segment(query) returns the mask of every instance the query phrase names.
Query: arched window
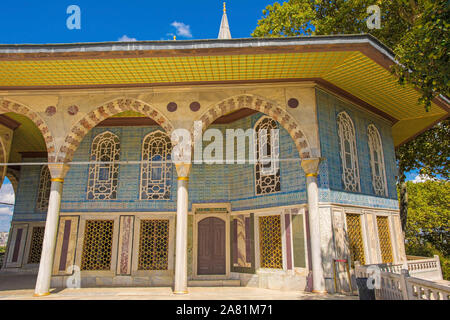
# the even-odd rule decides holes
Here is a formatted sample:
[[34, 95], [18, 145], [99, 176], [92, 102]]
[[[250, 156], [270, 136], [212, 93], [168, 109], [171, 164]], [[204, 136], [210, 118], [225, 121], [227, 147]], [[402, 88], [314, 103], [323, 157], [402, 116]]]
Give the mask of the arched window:
[[382, 196], [387, 196], [387, 187], [385, 170], [383, 150], [382, 146], [381, 137], [377, 128], [372, 124], [368, 126], [368, 142], [370, 154], [370, 163], [372, 171], [372, 183], [376, 194]]
[[40, 175], [38, 191], [37, 206], [37, 210], [41, 211], [45, 211], [48, 209], [49, 199], [51, 187], [51, 177], [50, 172], [48, 166], [44, 166], [43, 165], [40, 171]]
[[359, 192], [360, 190], [360, 181], [358, 165], [357, 151], [354, 124], [346, 112], [342, 112], [337, 115], [338, 128], [338, 132], [340, 144], [340, 154], [342, 162], [342, 178], [345, 190]]
[[171, 158], [172, 145], [169, 137], [164, 133], [160, 131], [156, 131], [149, 134], [144, 138], [142, 146], [141, 180], [140, 191], [140, 199], [145, 200], [163, 200], [170, 199], [171, 175], [171, 171], [172, 167]]
[[279, 136], [277, 124], [274, 120], [268, 117], [263, 117], [256, 123], [255, 130], [257, 135], [256, 148], [255, 182], [256, 184], [256, 194], [259, 195], [274, 193], [280, 191], [280, 182], [279, 157]]
[[119, 164], [113, 163], [120, 160], [120, 142], [118, 137], [111, 132], [105, 131], [95, 137], [92, 143], [90, 161], [94, 163], [89, 165], [89, 170], [87, 194], [87, 200], [107, 200], [116, 199], [117, 197], [118, 174]]

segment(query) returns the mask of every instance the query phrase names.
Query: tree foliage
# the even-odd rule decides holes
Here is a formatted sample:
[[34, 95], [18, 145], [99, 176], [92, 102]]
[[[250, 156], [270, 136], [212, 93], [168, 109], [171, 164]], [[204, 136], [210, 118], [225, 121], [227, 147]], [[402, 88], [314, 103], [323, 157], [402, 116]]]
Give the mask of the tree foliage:
[[[290, 0], [281, 4], [277, 2], [263, 10], [263, 17], [258, 22], [258, 26], [251, 35], [255, 37], [271, 37], [305, 35], [357, 34], [362, 33], [370, 33], [386, 45], [394, 50], [397, 59], [401, 65], [392, 69], [397, 74], [401, 84], [411, 84], [421, 89], [422, 94], [419, 100], [428, 109], [432, 99], [438, 94], [449, 95], [448, 81], [449, 67], [449, 46], [448, 41], [449, 7], [446, 0], [392, 0], [388, 1], [346, 0], [321, 1], [316, 0]], [[368, 16], [367, 7], [374, 4], [379, 5], [381, 12], [381, 29], [369, 29], [366, 24]]]
[[431, 256], [437, 253], [441, 258], [441, 265], [445, 279], [450, 279], [450, 181], [439, 180], [435, 181], [427, 181], [423, 183], [406, 182], [410, 199], [408, 209], [407, 227], [405, 234], [405, 248], [408, 255]]
[[448, 180], [449, 178], [450, 141], [450, 120], [447, 119], [430, 129], [426, 131], [409, 142], [399, 147], [396, 151], [396, 155], [400, 172], [407, 172], [415, 170], [419, 170], [419, 173], [425, 175], [432, 177], [438, 177]]

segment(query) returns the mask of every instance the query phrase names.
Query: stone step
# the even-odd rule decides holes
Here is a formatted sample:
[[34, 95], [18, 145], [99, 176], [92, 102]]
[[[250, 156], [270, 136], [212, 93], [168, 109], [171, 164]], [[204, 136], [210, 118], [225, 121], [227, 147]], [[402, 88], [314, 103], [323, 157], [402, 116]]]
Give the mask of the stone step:
[[188, 283], [188, 287], [240, 287], [240, 284], [241, 286], [240, 280], [229, 279], [225, 279], [227, 280], [189, 280]]

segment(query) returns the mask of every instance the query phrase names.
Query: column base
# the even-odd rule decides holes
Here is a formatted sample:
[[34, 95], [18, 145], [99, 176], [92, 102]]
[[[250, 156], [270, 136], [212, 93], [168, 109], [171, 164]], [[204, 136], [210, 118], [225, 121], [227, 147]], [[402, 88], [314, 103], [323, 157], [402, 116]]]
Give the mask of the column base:
[[184, 294], [188, 294], [188, 291], [175, 291], [172, 293], [179, 295]]
[[39, 297], [46, 296], [50, 295], [50, 292], [46, 292], [48, 293], [36, 294], [38, 293], [33, 294], [33, 297]]
[[313, 290], [312, 293], [319, 294], [326, 294], [329, 293], [325, 290], [321, 291], [317, 290]]

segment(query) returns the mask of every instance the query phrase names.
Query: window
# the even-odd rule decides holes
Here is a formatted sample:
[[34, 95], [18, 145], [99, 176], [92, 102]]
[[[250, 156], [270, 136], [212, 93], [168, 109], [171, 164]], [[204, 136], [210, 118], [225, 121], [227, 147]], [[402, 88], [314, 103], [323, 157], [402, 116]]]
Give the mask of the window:
[[364, 265], [365, 263], [364, 244], [362, 235], [361, 218], [359, 214], [348, 214], [347, 212], [346, 216], [347, 230], [347, 234], [349, 243], [349, 247], [352, 265], [353, 265], [354, 261], [359, 261], [361, 265]]
[[86, 222], [83, 246], [81, 266], [81, 270], [110, 270], [111, 263], [114, 222], [113, 220], [87, 220]]
[[256, 151], [255, 179], [256, 185], [256, 194], [258, 195], [274, 193], [280, 191], [280, 184], [279, 155], [279, 137], [277, 125], [275, 121], [267, 117], [263, 117], [256, 125], [255, 130], [257, 134]]
[[48, 166], [42, 166], [40, 173], [40, 177], [38, 191], [37, 206], [37, 210], [42, 211], [47, 211], [48, 207], [51, 187], [51, 177], [50, 172]]
[[141, 180], [140, 191], [140, 199], [147, 200], [161, 200], [170, 199], [171, 175], [172, 166], [171, 157], [172, 146], [169, 137], [164, 133], [160, 131], [156, 131], [149, 134], [144, 138], [142, 146]]
[[393, 258], [392, 247], [389, 228], [389, 222], [387, 216], [377, 216], [376, 218], [378, 233], [379, 242], [382, 261], [382, 263], [393, 263]]
[[142, 220], [140, 227], [139, 249], [138, 270], [167, 270], [168, 268], [169, 235], [169, 220], [158, 220]]
[[370, 163], [372, 171], [372, 182], [375, 194], [382, 196], [388, 196], [387, 187], [385, 171], [384, 158], [382, 145], [381, 138], [379, 132], [375, 126], [371, 124], [368, 127], [368, 142], [370, 154]]
[[259, 225], [260, 259], [260, 264], [261, 268], [271, 268], [282, 269], [283, 267], [282, 249], [281, 230], [281, 221], [279, 215], [274, 215], [270, 216], [265, 216], [259, 217]]
[[87, 200], [109, 200], [118, 198], [117, 197], [118, 173], [119, 165], [113, 162], [120, 161], [120, 145], [119, 138], [111, 132], [107, 131], [100, 134], [95, 137], [92, 144], [90, 161], [93, 162], [89, 167], [87, 195]]
[[340, 144], [340, 154], [342, 162], [342, 170], [343, 168], [342, 178], [345, 190], [349, 191], [360, 192], [360, 182], [358, 164], [356, 143], [354, 126], [352, 121], [346, 112], [342, 112], [337, 115], [338, 128], [338, 132]]
[[42, 249], [44, 235], [45, 227], [33, 227], [32, 232], [31, 242], [29, 254], [28, 259], [28, 264], [38, 264], [40, 261]]

